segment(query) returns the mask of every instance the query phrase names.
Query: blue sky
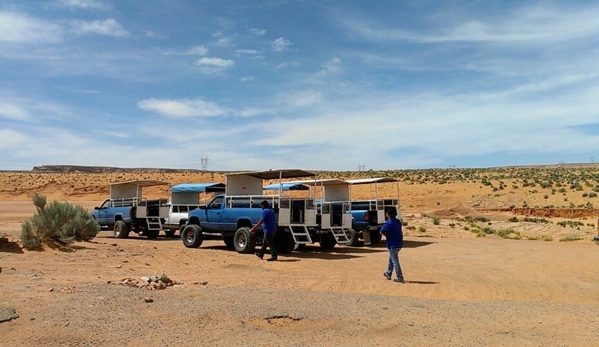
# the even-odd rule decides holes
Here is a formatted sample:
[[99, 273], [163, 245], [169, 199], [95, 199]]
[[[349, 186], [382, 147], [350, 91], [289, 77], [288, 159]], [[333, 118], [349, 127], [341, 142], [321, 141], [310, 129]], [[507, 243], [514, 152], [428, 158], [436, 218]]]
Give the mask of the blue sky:
[[367, 170], [526, 165], [589, 162], [599, 159], [599, 3], [592, 1], [307, 1], [146, 0], [142, 1], [78, 0], [37, 1], [7, 0], [0, 1], [0, 170], [27, 170], [38, 165], [79, 165], [200, 169], [200, 158], [208, 157], [208, 170], [258, 170], [282, 168], [300, 168], [310, 170], [357, 170], [360, 164]]

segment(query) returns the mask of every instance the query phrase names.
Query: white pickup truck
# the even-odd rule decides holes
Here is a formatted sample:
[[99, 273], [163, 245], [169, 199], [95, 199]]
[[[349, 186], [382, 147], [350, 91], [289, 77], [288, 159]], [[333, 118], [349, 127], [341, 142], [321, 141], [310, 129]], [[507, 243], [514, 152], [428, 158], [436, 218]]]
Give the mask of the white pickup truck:
[[200, 199], [200, 194], [215, 193], [222, 193], [225, 189], [225, 184], [221, 183], [183, 183], [170, 187], [171, 197], [171, 202], [167, 203], [168, 209], [168, 216], [163, 224], [163, 229], [166, 235], [170, 237], [174, 236], [177, 230], [181, 233], [188, 221], [188, 213], [198, 208], [206, 202], [210, 200], [211, 196]]

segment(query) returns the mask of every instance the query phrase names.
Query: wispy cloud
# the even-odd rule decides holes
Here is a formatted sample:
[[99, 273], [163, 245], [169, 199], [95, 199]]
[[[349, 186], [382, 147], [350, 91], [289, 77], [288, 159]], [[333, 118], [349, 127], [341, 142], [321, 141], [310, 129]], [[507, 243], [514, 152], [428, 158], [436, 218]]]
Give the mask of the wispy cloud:
[[142, 109], [155, 112], [170, 117], [208, 117], [223, 116], [230, 112], [222, 108], [215, 103], [205, 101], [201, 99], [190, 99], [172, 100], [156, 99], [152, 98], [150, 99], [143, 100], [137, 103], [138, 107]]
[[0, 118], [4, 118], [6, 119], [24, 121], [29, 120], [30, 114], [24, 109], [18, 105], [8, 102], [6, 102], [0, 99]]
[[252, 28], [248, 30], [250, 31], [250, 33], [261, 36], [265, 35], [267, 32], [267, 30], [266, 29], [262, 29]]
[[59, 6], [64, 7], [68, 7], [86, 9], [109, 9], [110, 5], [102, 1], [94, 0], [57, 0], [56, 3]]
[[31, 17], [25, 14], [14, 12], [8, 12], [0, 10], [0, 42], [17, 43], [53, 43], [61, 41], [64, 30], [58, 25], [48, 21]]
[[473, 18], [451, 12], [446, 15], [438, 13], [431, 14], [431, 22], [434, 15], [438, 25], [427, 31], [416, 31], [392, 24], [375, 22], [357, 15], [347, 16], [343, 15], [336, 17], [337, 21], [353, 33], [365, 39], [382, 42], [397, 41], [411, 41], [421, 43], [461, 42], [478, 42], [522, 44], [529, 43], [535, 45], [567, 40], [599, 34], [599, 23], [596, 19], [599, 15], [599, 9], [593, 6], [583, 10], [579, 8], [567, 8], [538, 5], [531, 6], [521, 6], [512, 10], [504, 16], [490, 16]]
[[214, 37], [216, 41], [214, 41], [210, 44], [213, 46], [220, 47], [232, 47], [236, 46], [232, 38], [227, 36], [223, 33], [222, 32], [218, 32], [214, 34], [213, 35], [213, 39]]
[[233, 60], [227, 60], [215, 57], [205, 57], [196, 61], [196, 65], [200, 67], [201, 72], [208, 75], [221, 72], [235, 64]]
[[78, 20], [72, 22], [73, 27], [76, 32], [80, 34], [84, 34], [91, 33], [106, 36], [118, 37], [122, 37], [129, 36], [129, 32], [122, 27], [116, 20], [112, 19], [108, 19], [104, 20], [97, 20], [89, 22]]
[[271, 42], [271, 46], [273, 50], [277, 52], [282, 52], [289, 48], [288, 47], [292, 45], [292, 43], [288, 40], [282, 37], [280, 37]]

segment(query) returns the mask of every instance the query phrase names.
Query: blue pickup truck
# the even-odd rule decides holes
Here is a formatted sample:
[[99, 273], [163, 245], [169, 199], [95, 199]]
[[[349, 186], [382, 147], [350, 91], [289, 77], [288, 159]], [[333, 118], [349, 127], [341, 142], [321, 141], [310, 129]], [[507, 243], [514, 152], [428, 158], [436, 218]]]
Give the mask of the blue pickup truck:
[[92, 217], [97, 221], [101, 228], [112, 230], [115, 238], [127, 238], [132, 231], [150, 239], [156, 239], [163, 228], [163, 224], [168, 214], [167, 199], [147, 199], [142, 196], [142, 189], [145, 187], [161, 185], [168, 185], [167, 182], [152, 180], [138, 180], [111, 184], [111, 189], [110, 198], [105, 200], [99, 207], [95, 207], [91, 212]]
[[189, 212], [187, 226], [183, 229], [182, 242], [187, 248], [197, 248], [202, 244], [205, 235], [217, 235], [222, 237], [226, 245], [233, 248], [240, 253], [253, 253], [256, 246], [262, 242], [262, 231], [260, 227], [255, 233], [248, 232], [260, 219], [261, 213], [260, 202], [264, 200], [268, 201], [276, 216], [278, 230], [276, 236], [277, 250], [282, 254], [292, 252], [297, 245], [303, 245], [313, 243], [314, 238], [318, 240], [322, 248], [332, 248], [336, 244], [334, 237], [329, 233], [321, 233], [316, 222], [316, 210], [313, 197], [295, 197], [284, 195], [281, 190], [278, 194], [263, 194], [263, 181], [276, 179], [314, 176], [314, 174], [303, 170], [271, 170], [265, 171], [238, 173], [226, 175], [226, 190], [225, 194], [215, 196], [207, 205]]

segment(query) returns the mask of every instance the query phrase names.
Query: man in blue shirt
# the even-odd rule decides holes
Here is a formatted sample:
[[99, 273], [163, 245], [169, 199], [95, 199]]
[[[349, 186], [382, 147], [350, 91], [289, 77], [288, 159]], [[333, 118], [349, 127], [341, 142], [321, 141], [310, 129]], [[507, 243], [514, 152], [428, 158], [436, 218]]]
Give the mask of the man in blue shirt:
[[259, 222], [249, 230], [254, 233], [258, 227], [262, 225], [263, 232], [264, 234], [261, 248], [259, 252], [255, 253], [257, 257], [261, 258], [262, 260], [267, 246], [271, 249], [271, 257], [266, 261], [276, 261], [278, 256], [275, 243], [275, 234], [277, 230], [276, 219], [274, 211], [270, 207], [268, 201], [265, 200], [260, 203], [262, 210], [261, 218]]
[[399, 261], [399, 252], [403, 246], [403, 237], [401, 221], [397, 219], [397, 209], [394, 207], [389, 207], [386, 211], [387, 220], [383, 225], [380, 230], [381, 233], [386, 236], [386, 244], [389, 251], [388, 269], [383, 273], [387, 280], [391, 280], [392, 271], [395, 270], [397, 277], [394, 282], [405, 283], [401, 267]]

